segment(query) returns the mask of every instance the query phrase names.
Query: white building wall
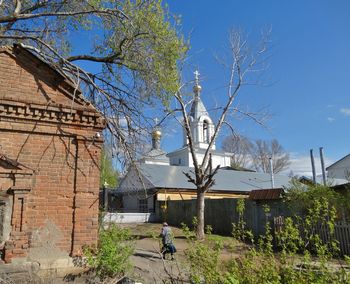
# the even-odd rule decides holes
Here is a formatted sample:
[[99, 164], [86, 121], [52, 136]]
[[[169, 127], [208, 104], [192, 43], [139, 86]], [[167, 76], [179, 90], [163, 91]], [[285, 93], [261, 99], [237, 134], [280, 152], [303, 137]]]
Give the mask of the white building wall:
[[[127, 193], [123, 195], [123, 206], [124, 212], [141, 212], [140, 207], [139, 200], [144, 199], [144, 194], [131, 193], [129, 194]], [[147, 204], [148, 208], [147, 212], [154, 212], [155, 210], [154, 197], [152, 196], [147, 196]]]
[[157, 221], [157, 216], [153, 213], [137, 213], [139, 212], [132, 213], [128, 212], [130, 213], [107, 213], [103, 218], [103, 223], [106, 225], [113, 223], [118, 223], [116, 224], [125, 223], [142, 223], [153, 222]]
[[330, 178], [343, 179], [347, 179], [349, 178], [350, 168], [350, 157], [348, 157], [334, 165], [328, 168], [327, 176]]
[[151, 185], [148, 180], [144, 179], [141, 181], [137, 172], [135, 168], [131, 168], [120, 184], [119, 188], [123, 193], [122, 201], [123, 203], [123, 207], [125, 212], [140, 212], [139, 207], [139, 200], [148, 197], [148, 206], [149, 210], [154, 210], [154, 205], [153, 196], [146, 196], [145, 193], [147, 188], [151, 188]]
[[143, 163], [148, 164], [164, 165], [169, 165], [169, 162], [168, 161], [156, 160], [157, 159], [149, 160], [145, 159], [143, 162]]
[[189, 163], [189, 159], [188, 154], [186, 150], [182, 151], [180, 151], [175, 155], [171, 157], [170, 158], [170, 165], [181, 166], [187, 166]]
[[[186, 166], [193, 167], [193, 161], [191, 153], [186, 149], [182, 150], [184, 151], [180, 151], [170, 158], [170, 165], [181, 166]], [[229, 154], [225, 155], [216, 155], [213, 152], [212, 157], [212, 164], [213, 168], [217, 167], [219, 164], [221, 167], [230, 166], [231, 160], [230, 156]], [[204, 153], [198, 153], [197, 151], [196, 155], [198, 163], [201, 164], [204, 158]]]

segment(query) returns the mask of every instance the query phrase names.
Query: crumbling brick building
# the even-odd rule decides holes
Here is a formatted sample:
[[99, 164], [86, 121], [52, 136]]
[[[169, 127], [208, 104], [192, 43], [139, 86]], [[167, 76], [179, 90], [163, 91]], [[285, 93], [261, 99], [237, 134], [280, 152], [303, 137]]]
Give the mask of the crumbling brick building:
[[18, 260], [38, 261], [78, 255], [84, 245], [97, 244], [98, 219], [99, 165], [102, 141], [99, 135], [104, 128], [104, 120], [100, 113], [84, 99], [80, 91], [76, 89], [69, 78], [21, 46], [17, 46], [0, 48], [0, 242], [2, 250], [2, 259], [6, 262]]

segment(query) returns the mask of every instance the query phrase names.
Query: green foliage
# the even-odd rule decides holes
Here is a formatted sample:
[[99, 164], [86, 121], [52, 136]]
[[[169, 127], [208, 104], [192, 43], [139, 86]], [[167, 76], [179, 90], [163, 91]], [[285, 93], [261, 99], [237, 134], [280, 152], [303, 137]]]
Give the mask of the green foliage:
[[[110, 37], [106, 37], [105, 46], [117, 52], [121, 52], [121, 47], [120, 43], [123, 39], [127, 39], [122, 49], [123, 55], [123, 60], [122, 65], [136, 73], [138, 77], [145, 85], [141, 92], [145, 95], [157, 95], [165, 101], [170, 97], [167, 96], [177, 91], [179, 86], [179, 78], [177, 65], [177, 61], [182, 58], [187, 49], [187, 47], [182, 37], [178, 35], [177, 28], [177, 22], [171, 25], [172, 20], [168, 11], [167, 6], [163, 4], [161, 0], [148, 1], [136, 0], [137, 1], [125, 0], [121, 5], [121, 9], [129, 18], [117, 26], [115, 22], [105, 22], [105, 25], [112, 31]], [[104, 47], [100, 49], [104, 51]]]
[[256, 284], [261, 283], [280, 283], [281, 276], [279, 274], [278, 265], [275, 258], [272, 256], [263, 254], [256, 251], [253, 249], [240, 258], [231, 260], [228, 266], [228, 271], [226, 272], [224, 284], [225, 283], [229, 284], [234, 283], [252, 283]]
[[[223, 242], [218, 238], [208, 237], [205, 242], [200, 242], [195, 239], [195, 235], [188, 227], [184, 226], [185, 232], [189, 242], [189, 247], [186, 253], [190, 279], [192, 283], [259, 284], [283, 284], [334, 283], [350, 283], [350, 273], [343, 261], [337, 262], [332, 261], [336, 251], [337, 243], [333, 243], [332, 238], [325, 244], [313, 228], [321, 224], [334, 227], [335, 214], [334, 207], [323, 198], [312, 202], [312, 207], [308, 208], [307, 213], [303, 218], [285, 218], [283, 225], [276, 234], [277, 245], [281, 250], [281, 254], [274, 251], [272, 230], [268, 217], [270, 210], [268, 206], [263, 207], [266, 215], [266, 234], [260, 237], [257, 247], [253, 245], [246, 251], [241, 252], [238, 256], [233, 257], [226, 263], [220, 260], [220, 253], [223, 248]], [[239, 214], [243, 214], [245, 209], [244, 202], [240, 200], [236, 209]], [[345, 256], [345, 261], [349, 268], [350, 258]]]
[[129, 257], [134, 253], [134, 242], [130, 230], [120, 228], [114, 225], [106, 229], [100, 230], [98, 248], [90, 247], [86, 247], [84, 250], [84, 254], [86, 255], [88, 264], [95, 270], [97, 275], [102, 279], [124, 275], [131, 267], [129, 260]]
[[[55, 63], [68, 61], [75, 62], [79, 60], [95, 62], [97, 72], [93, 74], [87, 70], [94, 82], [90, 82], [86, 76], [79, 71], [76, 75], [91, 88], [86, 88], [92, 94], [86, 94], [93, 104], [103, 113], [110, 117], [118, 117], [118, 112], [127, 112], [131, 109], [138, 110], [140, 106], [146, 99], [159, 98], [166, 104], [171, 94], [177, 91], [179, 86], [178, 61], [182, 59], [187, 50], [188, 46], [180, 33], [179, 21], [173, 18], [169, 12], [167, 5], [160, 0], [90, 0], [86, 1], [76, 0], [39, 1], [21, 1], [23, 13], [27, 16], [36, 15], [36, 17], [26, 17], [19, 20], [13, 19], [16, 1], [4, 0], [0, 14], [0, 18], [4, 21], [0, 29], [0, 35], [5, 35], [12, 38], [0, 40], [0, 44], [4, 45], [14, 42], [19, 42], [18, 37], [22, 37], [21, 42], [39, 49], [42, 57]], [[84, 44], [84, 50], [78, 55], [75, 41], [69, 40], [74, 38], [76, 34], [84, 37], [93, 39], [82, 43], [78, 41], [78, 45]], [[137, 116], [133, 121], [138, 123]]]
[[100, 187], [103, 187], [106, 182], [108, 186], [109, 187], [116, 188], [118, 184], [118, 171], [114, 169], [112, 158], [109, 152], [104, 147], [102, 151], [101, 157], [100, 176]]
[[284, 198], [288, 205], [291, 210], [296, 214], [302, 215], [307, 213], [308, 208], [312, 207], [315, 201], [323, 199], [327, 200], [330, 206], [335, 208], [338, 214], [338, 218], [342, 218], [342, 215], [347, 215], [349, 212], [349, 208], [348, 195], [338, 193], [333, 189], [327, 186], [317, 185], [316, 186], [312, 185], [307, 186], [297, 181], [293, 181], [290, 188], [286, 191], [285, 198]]
[[232, 230], [232, 235], [236, 240], [245, 241], [249, 240], [252, 244], [254, 241], [254, 237], [251, 231], [247, 230], [246, 227], [246, 222], [244, 221], [245, 201], [244, 199], [238, 199], [237, 202], [236, 209], [235, 207], [237, 214], [238, 212], [238, 220], [237, 224], [235, 223], [232, 224], [233, 229]]
[[259, 237], [258, 243], [258, 247], [259, 251], [267, 255], [272, 255], [273, 253], [273, 241], [272, 230], [270, 224], [270, 222], [266, 222], [265, 227], [265, 235]]
[[302, 240], [298, 226], [294, 223], [291, 217], [287, 217], [284, 221], [284, 226], [282, 230], [278, 232], [277, 233], [277, 239], [278, 245], [284, 254], [295, 254], [304, 245], [304, 241]]
[[[223, 244], [220, 239], [210, 238], [205, 242], [199, 241], [195, 238], [195, 231], [189, 230], [187, 226], [183, 226], [183, 229], [189, 243], [189, 248], [185, 252], [187, 262], [189, 266], [190, 278], [192, 283], [221, 283], [222, 281], [221, 269], [219, 256], [223, 248]], [[207, 227], [207, 232], [211, 233], [211, 227]]]
[[[334, 231], [335, 221], [341, 216], [338, 212], [344, 210], [343, 196], [337, 193], [331, 188], [323, 186], [306, 186], [299, 183], [295, 183], [287, 192], [285, 199], [294, 213], [294, 217], [285, 219], [284, 231], [280, 232], [285, 236], [280, 236], [284, 243], [288, 242], [294, 248], [289, 252], [296, 252], [296, 244], [299, 243], [299, 249], [307, 250], [321, 257], [330, 257], [336, 255], [339, 251], [338, 245], [334, 235]], [[321, 230], [325, 230], [329, 231], [329, 236], [327, 241], [323, 242], [320, 235], [316, 234]], [[303, 238], [297, 236], [297, 229]], [[286, 249], [285, 244], [282, 247]], [[289, 233], [289, 238], [286, 237]]]

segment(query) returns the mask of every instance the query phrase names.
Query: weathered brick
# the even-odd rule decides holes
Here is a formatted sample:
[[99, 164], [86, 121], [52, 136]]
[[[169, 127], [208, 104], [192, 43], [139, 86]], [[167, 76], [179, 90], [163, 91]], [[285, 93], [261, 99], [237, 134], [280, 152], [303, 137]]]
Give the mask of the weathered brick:
[[[9, 239], [5, 244], [5, 261], [10, 262], [13, 257], [25, 257], [30, 247], [39, 247], [43, 245], [36, 237], [39, 231], [45, 232], [44, 228], [50, 220], [59, 230], [60, 240], [53, 235], [48, 235], [55, 243], [58, 248], [72, 254], [81, 252], [81, 246], [85, 244], [92, 244], [97, 242], [97, 221], [98, 211], [97, 202], [99, 186], [99, 160], [102, 141], [93, 140], [95, 133], [102, 131], [103, 125], [95, 121], [92, 115], [85, 117], [86, 123], [79, 122], [81, 117], [77, 115], [85, 109], [91, 114], [95, 111], [77, 99], [73, 102], [67, 94], [60, 90], [65, 88], [58, 84], [63, 80], [57, 80], [57, 74], [45, 64], [25, 51], [15, 53], [13, 49], [0, 49], [0, 154], [18, 162], [26, 169], [32, 171], [30, 189], [26, 192], [14, 191], [13, 215], [11, 219], [12, 231]], [[1, 190], [6, 191], [13, 185], [12, 181], [3, 181], [1, 185]], [[28, 187], [26, 179], [21, 180], [16, 176], [17, 186]]]

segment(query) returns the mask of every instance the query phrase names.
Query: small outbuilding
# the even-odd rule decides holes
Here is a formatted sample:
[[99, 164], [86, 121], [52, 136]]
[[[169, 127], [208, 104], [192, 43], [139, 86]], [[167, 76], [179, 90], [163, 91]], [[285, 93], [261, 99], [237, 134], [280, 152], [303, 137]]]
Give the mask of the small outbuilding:
[[102, 116], [82, 95], [70, 79], [51, 65], [19, 45], [0, 48], [0, 241], [2, 252], [1, 257], [5, 262], [24, 261], [48, 262], [54, 266], [58, 259], [68, 259], [81, 253], [83, 245], [97, 244], [99, 191], [99, 169], [102, 140], [99, 135], [106, 125]]

